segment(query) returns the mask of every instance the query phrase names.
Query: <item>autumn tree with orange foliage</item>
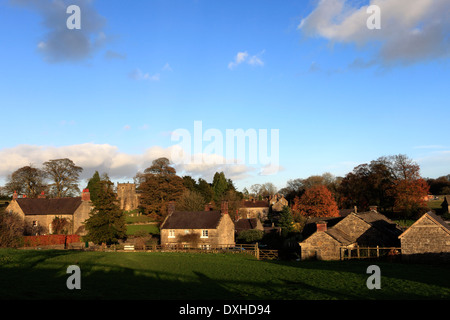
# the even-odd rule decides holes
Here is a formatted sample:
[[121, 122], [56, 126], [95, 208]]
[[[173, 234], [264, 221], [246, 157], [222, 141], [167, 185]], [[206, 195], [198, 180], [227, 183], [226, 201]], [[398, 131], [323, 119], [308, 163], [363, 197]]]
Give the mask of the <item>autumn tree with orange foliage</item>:
[[295, 221], [299, 219], [298, 215], [306, 217], [339, 217], [339, 212], [338, 207], [331, 192], [328, 189], [328, 188], [322, 185], [318, 185], [307, 189], [301, 197], [296, 197], [293, 204], [292, 209]]
[[395, 200], [394, 205], [394, 211], [403, 213], [404, 217], [414, 217], [416, 215], [420, 215], [428, 210], [425, 198], [428, 194], [429, 190], [429, 186], [425, 180], [420, 175], [420, 168], [418, 164], [404, 155], [398, 155], [381, 159], [389, 164], [394, 178], [393, 186], [390, 191]]

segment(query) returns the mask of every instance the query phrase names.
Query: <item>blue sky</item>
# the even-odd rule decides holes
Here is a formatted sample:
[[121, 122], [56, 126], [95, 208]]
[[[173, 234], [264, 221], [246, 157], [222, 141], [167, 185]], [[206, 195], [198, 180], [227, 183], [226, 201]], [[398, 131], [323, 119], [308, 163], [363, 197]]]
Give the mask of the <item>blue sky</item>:
[[[0, 175], [3, 179], [15, 170], [31, 163], [37, 166], [50, 159], [69, 157], [85, 169], [83, 179], [91, 176], [94, 170], [109, 173], [114, 180], [131, 181], [136, 172], [149, 166], [155, 157], [168, 155], [175, 142], [171, 141], [171, 133], [179, 128], [194, 132], [194, 121], [201, 121], [204, 129], [217, 129], [225, 135], [226, 129], [279, 130], [279, 171], [272, 175], [259, 175], [261, 166], [244, 163], [239, 166], [177, 166], [178, 172], [210, 180], [214, 172], [223, 170], [241, 188], [257, 183], [272, 182], [281, 189], [288, 180], [329, 172], [342, 177], [357, 165], [388, 155], [405, 154], [419, 163], [424, 177], [436, 177], [450, 173], [450, 146], [448, 138], [449, 100], [449, 3], [444, 1], [405, 0], [353, 1], [271, 1], [267, 0], [217, 1], [196, 0], [162, 1], [62, 1], [1, 0], [0, 5], [0, 104], [3, 116], [1, 130], [3, 138], [0, 144]], [[381, 30], [368, 30], [366, 8], [370, 3], [381, 7]], [[67, 30], [66, 20], [70, 15], [64, 11], [72, 3], [81, 8], [81, 30]]]

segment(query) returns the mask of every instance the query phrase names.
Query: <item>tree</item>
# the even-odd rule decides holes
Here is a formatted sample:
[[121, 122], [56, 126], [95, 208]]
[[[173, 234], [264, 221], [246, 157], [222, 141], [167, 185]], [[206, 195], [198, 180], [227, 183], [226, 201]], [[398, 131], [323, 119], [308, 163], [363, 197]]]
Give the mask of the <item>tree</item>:
[[198, 179], [197, 188], [198, 192], [202, 195], [205, 201], [205, 203], [210, 203], [214, 198], [214, 191], [211, 185], [205, 180], [201, 178]]
[[281, 234], [283, 237], [287, 237], [289, 233], [293, 230], [294, 222], [294, 221], [291, 210], [288, 206], [284, 206], [280, 214], [280, 216], [278, 222], [278, 226], [281, 227]]
[[13, 212], [7, 212], [4, 208], [0, 208], [0, 247], [19, 247], [22, 243], [23, 239], [24, 225], [23, 221], [19, 215]]
[[252, 195], [257, 198], [262, 198], [275, 195], [277, 193], [277, 189], [273, 183], [269, 182], [262, 184], [255, 184], [250, 187], [251, 192], [252, 190]]
[[182, 178], [176, 175], [176, 170], [170, 166], [170, 161], [166, 158], [160, 158], [152, 161], [152, 166], [146, 169], [143, 174], [139, 172], [135, 180], [139, 181], [138, 189], [141, 193], [140, 202], [140, 208], [145, 214], [158, 221], [163, 221], [167, 214], [167, 206], [168, 202], [178, 200], [185, 189]]
[[45, 183], [45, 172], [40, 169], [34, 167], [30, 165], [21, 168], [15, 171], [9, 176], [9, 181], [5, 184], [5, 189], [9, 194], [13, 194], [16, 190], [20, 194], [25, 194], [29, 198], [36, 198], [41, 192], [46, 190], [47, 186]]
[[113, 190], [113, 183], [109, 181], [101, 181], [100, 186], [100, 190], [97, 201], [95, 202], [89, 218], [85, 222], [85, 227], [87, 231], [86, 239], [95, 243], [98, 244], [106, 243], [108, 245], [118, 243], [119, 240], [123, 240], [127, 237], [126, 233], [127, 229], [125, 219], [123, 212], [120, 208], [116, 198], [116, 195]]
[[51, 160], [44, 163], [44, 170], [47, 176], [47, 177], [54, 183], [50, 184], [52, 195], [59, 198], [69, 196], [79, 192], [78, 184], [79, 176], [83, 169], [80, 167], [75, 165], [73, 161], [66, 158], [62, 159]]
[[179, 211], [204, 211], [205, 205], [206, 204], [204, 199], [202, 195], [198, 192], [187, 189], [183, 193], [179, 199], [176, 204], [176, 209]]
[[350, 207], [357, 206], [358, 211], [363, 211], [368, 209], [370, 205], [375, 205], [379, 207], [381, 211], [391, 210], [394, 204], [394, 199], [390, 190], [392, 188], [395, 178], [388, 162], [381, 158], [367, 164], [363, 164], [358, 166], [351, 172], [344, 177], [338, 189], [342, 207]]
[[405, 217], [415, 218], [415, 215], [425, 213], [427, 210], [427, 206], [425, 198], [428, 194], [429, 187], [424, 179], [415, 179], [411, 180], [405, 179], [396, 180], [395, 185], [392, 191], [395, 198], [394, 210], [398, 212], [402, 212]]
[[86, 188], [89, 190], [90, 196], [91, 201], [93, 202], [97, 201], [99, 193], [101, 192], [101, 188], [102, 182], [106, 182], [110, 180], [107, 174], [103, 173], [101, 177], [99, 173], [100, 172], [96, 171], [93, 175], [89, 180]]
[[304, 194], [300, 198], [298, 197], [295, 198], [292, 210], [296, 213], [302, 216], [309, 217], [339, 217], [339, 212], [338, 207], [331, 193], [325, 186], [321, 185], [317, 185], [306, 190]]
[[228, 182], [223, 172], [218, 173], [217, 171], [213, 177], [212, 188], [214, 192], [214, 199], [215, 203], [220, 202], [222, 196], [227, 190], [229, 186], [228, 187]]

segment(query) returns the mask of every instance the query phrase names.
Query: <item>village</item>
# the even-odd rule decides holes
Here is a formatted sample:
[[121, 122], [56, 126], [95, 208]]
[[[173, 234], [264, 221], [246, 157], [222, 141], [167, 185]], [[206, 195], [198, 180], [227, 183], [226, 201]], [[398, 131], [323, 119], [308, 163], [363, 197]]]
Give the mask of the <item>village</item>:
[[[220, 201], [196, 204], [195, 211], [183, 204], [183, 197], [179, 197], [179, 201], [168, 201], [162, 206], [166, 211], [158, 221], [142, 213], [143, 191], [133, 183], [117, 183], [113, 189], [114, 199], [108, 201], [113, 202], [129, 221], [128, 227], [152, 227], [153, 232], [141, 230], [115, 241], [95, 241], [89, 240], [86, 222], [99, 210], [92, 200], [90, 189], [84, 188], [79, 197], [47, 197], [44, 191], [34, 198], [14, 193], [11, 199], [3, 205], [4, 212], [19, 216], [26, 226], [28, 243], [19, 246], [28, 249], [55, 249], [160, 252], [180, 251], [191, 252], [236, 252], [254, 255], [259, 259], [334, 260], [361, 259], [395, 259], [403, 261], [448, 262], [450, 257], [450, 225], [442, 217], [448, 217], [450, 206], [450, 197], [426, 195], [424, 201], [440, 202], [439, 215], [432, 208], [421, 214], [407, 226], [400, 225], [380, 212], [377, 206], [369, 206], [367, 210], [359, 211], [357, 205], [350, 209], [340, 209], [331, 215], [302, 217], [297, 219], [288, 218], [298, 201], [290, 202], [280, 193], [256, 196], [248, 195], [242, 199], [222, 197]], [[57, 242], [42, 242], [29, 240], [62, 235]], [[65, 228], [59, 228], [57, 222], [66, 221]], [[188, 199], [192, 201], [192, 193]]]

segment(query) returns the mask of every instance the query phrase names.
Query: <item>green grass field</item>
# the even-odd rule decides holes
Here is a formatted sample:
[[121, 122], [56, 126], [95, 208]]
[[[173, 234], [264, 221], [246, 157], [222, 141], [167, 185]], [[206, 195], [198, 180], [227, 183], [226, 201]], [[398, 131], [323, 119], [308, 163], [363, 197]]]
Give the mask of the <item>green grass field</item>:
[[[1, 249], [0, 254], [0, 299], [160, 299], [169, 300], [186, 299], [190, 300], [283, 299], [290, 300], [341, 299], [450, 299], [450, 278], [447, 268], [443, 267], [382, 262], [354, 261], [325, 262], [321, 261], [257, 261], [254, 257], [240, 254], [141, 253], [54, 251], [35, 250], [31, 251], [7, 249]], [[369, 264], [377, 264], [381, 269], [381, 290], [369, 290], [365, 284], [369, 276], [366, 272]], [[70, 274], [66, 274], [68, 265], [78, 265], [81, 270], [81, 290], [68, 290], [65, 284]]]

